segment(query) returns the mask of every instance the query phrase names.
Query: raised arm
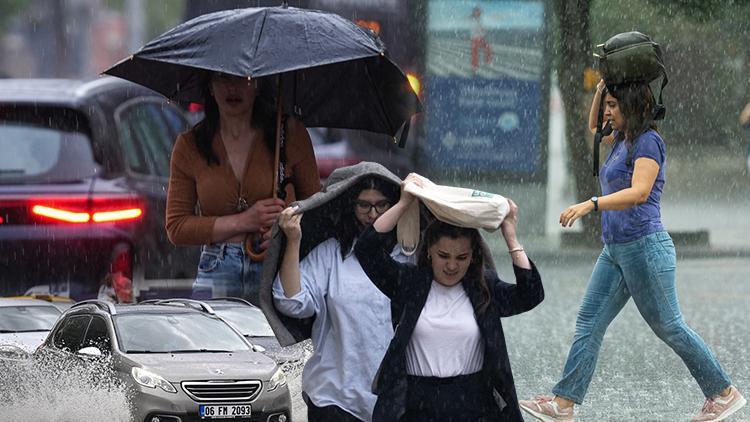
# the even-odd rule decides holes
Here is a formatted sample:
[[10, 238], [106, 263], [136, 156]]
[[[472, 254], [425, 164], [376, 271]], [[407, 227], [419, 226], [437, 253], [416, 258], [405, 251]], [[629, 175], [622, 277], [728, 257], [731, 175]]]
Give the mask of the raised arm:
[[287, 239], [278, 276], [274, 283], [273, 291], [274, 303], [279, 311], [288, 316], [296, 318], [307, 318], [316, 315], [325, 305], [325, 300], [332, 267], [337, 257], [337, 242], [331, 239], [318, 245], [300, 262], [299, 257], [300, 244], [302, 235], [300, 224], [302, 217], [302, 213], [296, 214], [296, 207], [291, 207], [284, 210], [279, 218], [279, 225]]
[[[598, 114], [599, 104], [602, 99], [603, 93], [606, 88], [604, 81], [601, 79], [597, 85], [590, 109], [588, 121], [588, 126], [592, 134], [596, 133], [597, 127], [597, 120]], [[614, 135], [603, 136], [602, 141], [607, 143], [611, 143], [614, 139]], [[602, 122], [603, 126], [607, 122]]]
[[497, 303], [499, 311], [501, 317], [506, 317], [522, 313], [532, 309], [544, 300], [544, 291], [541, 277], [533, 263], [529, 262], [531, 265], [529, 269], [521, 268], [514, 264], [513, 268], [516, 281], [516, 284], [507, 283], [499, 279], [494, 272], [490, 272], [485, 275], [488, 284], [493, 291], [493, 295], [494, 299]]
[[393, 232], [381, 233], [374, 229], [374, 226], [369, 226], [362, 234], [355, 245], [354, 252], [361, 266], [368, 277], [383, 294], [392, 299], [399, 293], [407, 278], [415, 270], [414, 266], [396, 261], [392, 256], [388, 246], [392, 244], [390, 240], [393, 236]]
[[488, 284], [493, 290], [493, 296], [498, 303], [501, 316], [510, 316], [530, 310], [540, 303], [544, 297], [544, 292], [540, 276], [536, 268], [530, 260], [517, 237], [518, 207], [513, 200], [508, 199], [509, 211], [501, 225], [501, 231], [512, 260], [516, 280], [516, 284], [507, 283], [499, 279], [495, 273], [486, 274]]
[[387, 247], [390, 243], [391, 233], [396, 226], [398, 221], [414, 200], [414, 196], [403, 190], [403, 185], [412, 180], [408, 177], [402, 184], [402, 192], [399, 201], [376, 220], [373, 225], [365, 230], [358, 240], [355, 246], [355, 253], [360, 264], [370, 280], [388, 297], [392, 299], [397, 295], [406, 279], [414, 269], [412, 266], [398, 262], [391, 257], [391, 252]]
[[300, 284], [299, 253], [301, 238], [301, 229], [300, 222], [303, 214], [294, 214], [297, 208], [289, 207], [283, 211], [279, 219], [279, 225], [286, 237], [287, 241], [283, 256], [279, 274], [280, 279], [283, 290], [286, 297], [292, 297], [299, 293], [301, 289]]

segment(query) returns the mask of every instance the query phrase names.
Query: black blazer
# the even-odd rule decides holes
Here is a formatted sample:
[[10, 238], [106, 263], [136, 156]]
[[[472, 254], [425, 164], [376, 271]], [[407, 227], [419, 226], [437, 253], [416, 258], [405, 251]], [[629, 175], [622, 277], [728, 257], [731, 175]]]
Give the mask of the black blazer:
[[[373, 382], [373, 393], [378, 395], [372, 422], [397, 422], [406, 411], [407, 383], [406, 360], [406, 349], [427, 298], [433, 278], [431, 269], [425, 269], [395, 261], [385, 247], [391, 233], [379, 233], [370, 226], [358, 240], [355, 247], [355, 253], [362, 267], [370, 279], [390, 300], [395, 333]], [[514, 315], [530, 310], [543, 301], [544, 293], [540, 276], [533, 263], [531, 270], [514, 267], [517, 284], [504, 283], [494, 272], [486, 271], [485, 277], [490, 288], [492, 301], [484, 313], [477, 320], [485, 345], [482, 375], [497, 405], [492, 420], [511, 421], [523, 421], [519, 407], [500, 318]], [[463, 283], [473, 306], [481, 300], [481, 292], [467, 283]]]

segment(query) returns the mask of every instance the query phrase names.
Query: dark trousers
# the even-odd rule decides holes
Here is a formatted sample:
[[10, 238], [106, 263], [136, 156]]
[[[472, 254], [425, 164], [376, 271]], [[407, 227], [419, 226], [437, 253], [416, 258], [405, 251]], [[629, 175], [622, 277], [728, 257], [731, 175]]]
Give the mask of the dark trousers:
[[472, 374], [446, 378], [430, 377], [408, 376], [407, 410], [400, 422], [487, 422], [491, 420], [492, 410], [492, 400], [490, 390], [480, 373]]
[[337, 406], [333, 405], [319, 407], [314, 404], [304, 392], [303, 397], [307, 405], [308, 415], [308, 422], [361, 422], [361, 420]]

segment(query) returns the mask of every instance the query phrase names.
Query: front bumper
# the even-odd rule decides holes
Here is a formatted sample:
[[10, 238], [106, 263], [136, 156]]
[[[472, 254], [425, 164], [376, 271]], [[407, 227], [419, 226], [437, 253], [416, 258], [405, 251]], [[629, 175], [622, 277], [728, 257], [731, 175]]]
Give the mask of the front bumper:
[[248, 404], [247, 402], [237, 403], [224, 402], [218, 403], [200, 403], [195, 401], [186, 394], [179, 383], [172, 383], [178, 393], [168, 393], [159, 388], [152, 389], [138, 385], [133, 386], [134, 391], [132, 396], [133, 422], [183, 422], [212, 421], [257, 422], [291, 422], [291, 398], [287, 383], [270, 392], [265, 391], [265, 383], [263, 392], [250, 403], [251, 409], [251, 418], [217, 419], [201, 419], [199, 415], [199, 404]]

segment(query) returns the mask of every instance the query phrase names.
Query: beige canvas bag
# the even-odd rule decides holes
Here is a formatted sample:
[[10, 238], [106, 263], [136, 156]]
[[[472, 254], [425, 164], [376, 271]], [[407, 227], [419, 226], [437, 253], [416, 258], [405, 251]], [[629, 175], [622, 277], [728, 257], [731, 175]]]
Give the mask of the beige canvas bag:
[[[457, 187], [438, 185], [423, 176], [415, 175], [421, 182], [421, 186], [415, 183], [409, 183], [404, 186], [404, 190], [412, 194], [427, 207], [427, 208], [437, 219], [457, 226], [469, 228], [481, 228], [491, 231], [497, 230], [510, 209], [507, 199], [503, 196], [472, 189]], [[398, 221], [397, 236], [399, 243], [405, 254], [410, 255], [416, 251], [418, 246], [420, 233], [419, 222], [419, 203], [415, 200]]]

